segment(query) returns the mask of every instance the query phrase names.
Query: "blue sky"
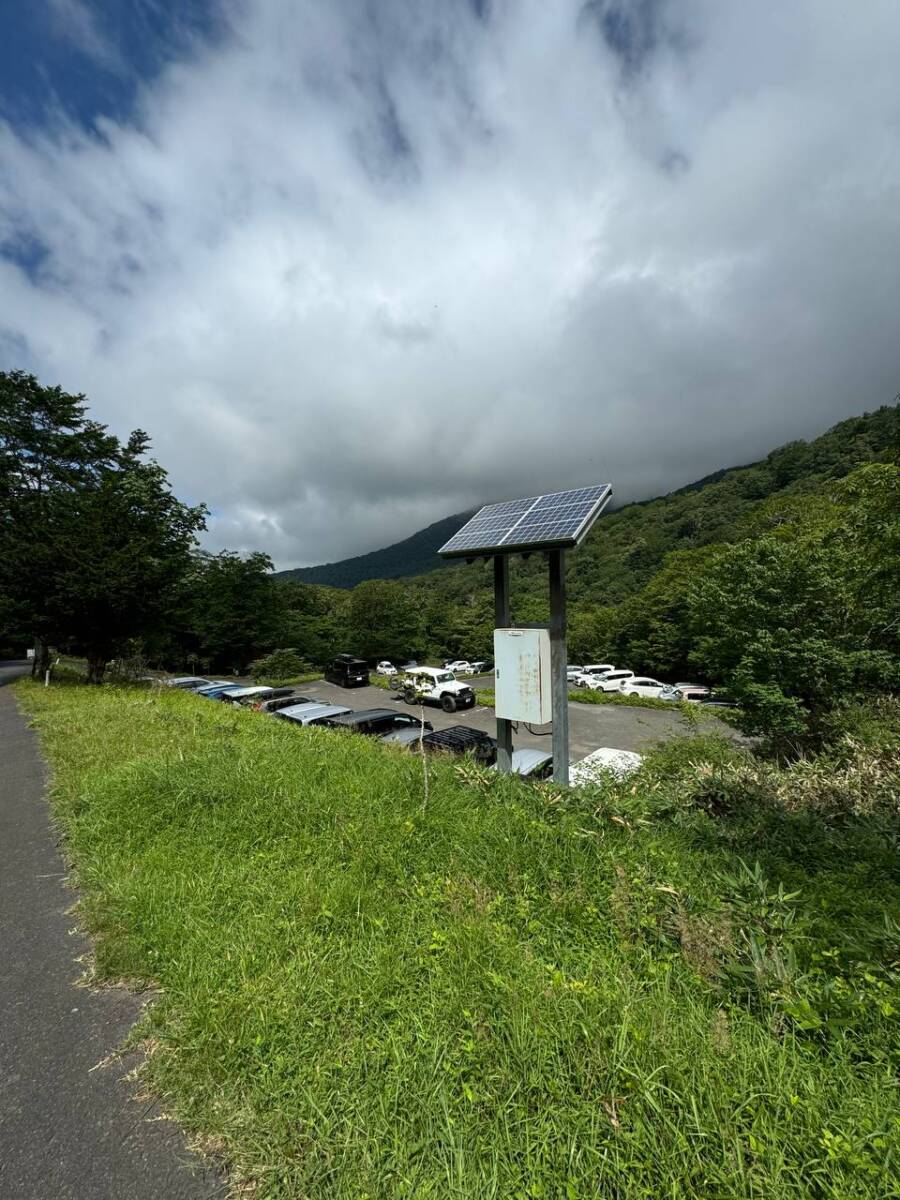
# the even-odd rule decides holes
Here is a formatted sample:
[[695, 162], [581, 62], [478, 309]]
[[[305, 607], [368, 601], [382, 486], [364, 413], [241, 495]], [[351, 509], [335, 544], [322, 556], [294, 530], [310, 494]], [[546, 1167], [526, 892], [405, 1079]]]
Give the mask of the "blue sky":
[[649, 496], [894, 398], [900, 374], [895, 326], [900, 294], [900, 95], [895, 58], [900, 16], [895, 0], [870, 0], [863, 23], [839, 0], [762, 0], [752, 7], [700, 0], [224, 0], [185, 4], [152, 0], [0, 0], [0, 368], [21, 366], [90, 398], [94, 414], [120, 432], [146, 428], [179, 493], [214, 507], [208, 545], [267, 550], [282, 566], [333, 559], [388, 543], [449, 513], [489, 500], [611, 478], [619, 499]]
[[126, 121], [133, 113], [137, 88], [152, 81], [166, 63], [190, 50], [191, 46], [216, 36], [221, 27], [218, 9], [206, 0], [192, 0], [188, 5], [174, 0], [17, 0], [1, 0], [0, 5], [4, 35], [0, 48], [0, 109], [4, 117], [19, 127], [40, 126], [61, 110], [89, 129], [98, 115]]

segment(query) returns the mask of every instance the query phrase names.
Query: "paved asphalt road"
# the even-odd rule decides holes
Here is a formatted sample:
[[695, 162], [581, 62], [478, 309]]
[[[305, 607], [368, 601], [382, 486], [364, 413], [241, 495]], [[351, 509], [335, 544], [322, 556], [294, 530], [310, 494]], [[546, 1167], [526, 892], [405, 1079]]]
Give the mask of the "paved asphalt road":
[[[599, 746], [641, 752], [666, 739], [691, 732], [690, 727], [674, 706], [672, 711], [616, 705], [590, 705], [569, 703], [570, 761], [575, 763]], [[321, 681], [298, 686], [298, 690], [313, 699], [322, 698], [330, 703], [343, 704], [355, 710], [372, 707], [396, 708], [402, 711], [414, 711], [393, 693], [374, 687], [348, 689]], [[438, 706], [426, 706], [427, 718], [436, 729], [461, 724], [496, 734], [496, 722], [493, 709], [480, 706], [450, 714], [445, 713]], [[546, 735], [530, 733], [521, 723], [514, 735], [514, 746], [551, 750], [549, 728]], [[473, 681], [476, 687], [489, 688], [493, 686], [493, 676], [485, 676]], [[704, 729], [715, 728], [737, 737], [725, 724], [704, 722]]]
[[72, 932], [73, 917], [65, 914], [73, 902], [43, 796], [44, 780], [36, 739], [18, 710], [12, 691], [6, 685], [27, 666], [0, 662], [0, 1197], [4, 1200], [197, 1200], [225, 1195], [224, 1185], [187, 1150], [180, 1132], [144, 1102], [135, 1103], [122, 1077], [133, 1063], [121, 1060], [95, 1070], [121, 1043], [140, 1011], [141, 1001], [121, 988], [95, 992], [73, 986], [82, 969], [75, 959], [89, 949], [85, 938]]

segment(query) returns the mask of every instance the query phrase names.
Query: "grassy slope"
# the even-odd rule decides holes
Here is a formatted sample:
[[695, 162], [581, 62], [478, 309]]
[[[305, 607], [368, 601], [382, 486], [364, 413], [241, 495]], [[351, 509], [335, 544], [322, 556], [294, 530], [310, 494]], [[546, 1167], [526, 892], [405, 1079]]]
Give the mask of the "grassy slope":
[[874, 928], [883, 907], [900, 905], [877, 853], [856, 867], [836, 840], [799, 838], [809, 863], [761, 836], [746, 844], [734, 829], [719, 834], [672, 822], [628, 820], [593, 802], [565, 802], [507, 779], [467, 787], [450, 764], [433, 764], [426, 806], [419, 761], [356, 738], [306, 730], [176, 693], [18, 685], [54, 767], [56, 811], [69, 840], [102, 978], [156, 979], [164, 989], [145, 1030], [157, 1046], [147, 1070], [183, 1122], [223, 1146], [237, 1173], [268, 1197], [695, 1197], [870, 1197], [896, 1195], [897, 1096], [887, 1020], [874, 1009], [859, 1025], [825, 1041], [804, 1035], [725, 989], [704, 946], [702, 914], [720, 912], [729, 892], [719, 873], [734, 870], [739, 854], [760, 854], [776, 877], [804, 887], [797, 928], [823, 948], [838, 929]]

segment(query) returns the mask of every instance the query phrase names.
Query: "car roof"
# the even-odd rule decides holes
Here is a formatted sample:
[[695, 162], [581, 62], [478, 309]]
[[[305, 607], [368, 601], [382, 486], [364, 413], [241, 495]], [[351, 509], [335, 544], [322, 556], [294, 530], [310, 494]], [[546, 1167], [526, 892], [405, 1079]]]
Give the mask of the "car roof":
[[257, 695], [271, 692], [273, 689], [267, 686], [259, 685], [255, 686], [244, 686], [238, 687], [232, 691], [233, 695], [242, 696]]
[[295, 705], [286, 706], [278, 711], [282, 714], [289, 714], [301, 710], [305, 712], [313, 708], [325, 708], [331, 706], [323, 701], [315, 700], [298, 700]]
[[484, 731], [461, 725], [457, 725], [442, 729], [426, 732], [422, 741], [428, 746], [440, 749], [449, 749], [461, 752], [472, 748], [490, 745], [496, 745], [496, 740]]
[[[385, 742], [396, 743], [410, 743], [419, 740], [424, 734], [420, 725], [417, 721], [413, 726], [407, 725], [391, 730], [380, 739]], [[423, 731], [426, 736], [430, 731], [427, 728]]]
[[362, 723], [368, 720], [373, 720], [381, 718], [391, 718], [398, 715], [397, 710], [381, 707], [383, 708], [375, 708], [345, 712], [344, 717], [337, 723], [346, 724], [357, 724]]
[[[528, 747], [514, 750], [512, 754], [511, 769], [513, 774], [526, 775], [531, 773], [536, 769], [552, 761], [552, 753]], [[497, 764], [493, 764], [491, 769], [499, 769]]]
[[278, 716], [302, 722], [312, 719], [328, 716], [328, 717], [341, 715], [350, 711], [346, 706], [315, 703], [305, 703], [278, 710]]
[[643, 758], [639, 753], [604, 747], [594, 750], [584, 758], [570, 767], [569, 777], [570, 785], [574, 785], [592, 782], [597, 776], [597, 772], [606, 772], [618, 777], [626, 775], [641, 765]]

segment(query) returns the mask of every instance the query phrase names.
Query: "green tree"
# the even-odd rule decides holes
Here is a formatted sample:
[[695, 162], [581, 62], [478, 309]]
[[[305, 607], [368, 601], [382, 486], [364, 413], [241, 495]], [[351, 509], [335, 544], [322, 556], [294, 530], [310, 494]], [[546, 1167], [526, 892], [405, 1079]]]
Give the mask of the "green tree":
[[705, 546], [671, 553], [666, 559], [662, 568], [642, 591], [619, 605], [613, 644], [613, 657], [615, 661], [627, 662], [628, 666], [638, 672], [644, 671], [670, 678], [677, 678], [688, 673], [693, 645], [692, 631], [689, 624], [689, 602], [693, 587], [698, 578], [702, 577], [717, 554], [717, 548]]
[[200, 655], [214, 669], [244, 672], [251, 660], [274, 647], [284, 626], [283, 591], [272, 577], [272, 562], [265, 553], [255, 552], [243, 557], [229, 550], [216, 555], [202, 555], [196, 559], [192, 576], [190, 608], [187, 617], [188, 628], [196, 636]]
[[719, 550], [703, 575], [694, 583], [689, 600], [689, 626], [696, 640], [692, 657], [714, 678], [725, 679], [744, 701], [746, 730], [767, 735], [780, 749], [795, 750], [818, 739], [832, 709], [853, 699], [900, 687], [900, 606], [900, 468], [887, 464], [868, 464], [832, 488], [832, 507], [813, 506], [808, 521], [799, 509], [773, 532]]
[[348, 633], [352, 643], [350, 650], [364, 658], [401, 658], [418, 651], [422, 639], [418, 611], [408, 590], [403, 584], [385, 580], [371, 580], [358, 585], [352, 590], [348, 615]]
[[174, 618], [181, 582], [189, 570], [196, 532], [204, 526], [204, 508], [184, 505], [171, 494], [165, 472], [155, 461], [141, 461], [149, 446], [145, 434], [133, 434], [114, 467], [104, 468], [88, 484], [70, 493], [51, 496], [46, 515], [55, 557], [44, 604], [53, 628], [84, 651], [88, 662], [88, 680], [101, 682], [108, 662], [128, 640], [144, 636]]
[[179, 583], [188, 569], [196, 532], [204, 526], [204, 507], [186, 507], [171, 494], [164, 470], [153, 461], [142, 461], [149, 447], [146, 435], [137, 430], [123, 446], [100, 425], [87, 419], [85, 398], [41, 386], [33, 376], [14, 372], [0, 375], [0, 586], [6, 618], [32, 630], [38, 649], [34, 669], [43, 669], [49, 644], [74, 644], [87, 654], [90, 680], [101, 681], [108, 660], [124, 642], [143, 636], [172, 615]]
[[48, 602], [62, 547], [53, 540], [50, 523], [50, 508], [58, 522], [65, 507], [86, 486], [96, 486], [100, 472], [116, 467], [121, 449], [116, 438], [108, 434], [103, 426], [87, 418], [85, 396], [65, 393], [60, 387], [43, 387], [34, 376], [20, 371], [0, 372], [0, 620], [6, 630], [15, 630], [35, 643], [34, 673], [43, 672], [48, 662], [48, 644], [61, 636]]
[[278, 582], [282, 599], [283, 625], [279, 640], [284, 644], [296, 647], [307, 661], [323, 665], [348, 644], [347, 617], [351, 594], [341, 589], [286, 580]]

